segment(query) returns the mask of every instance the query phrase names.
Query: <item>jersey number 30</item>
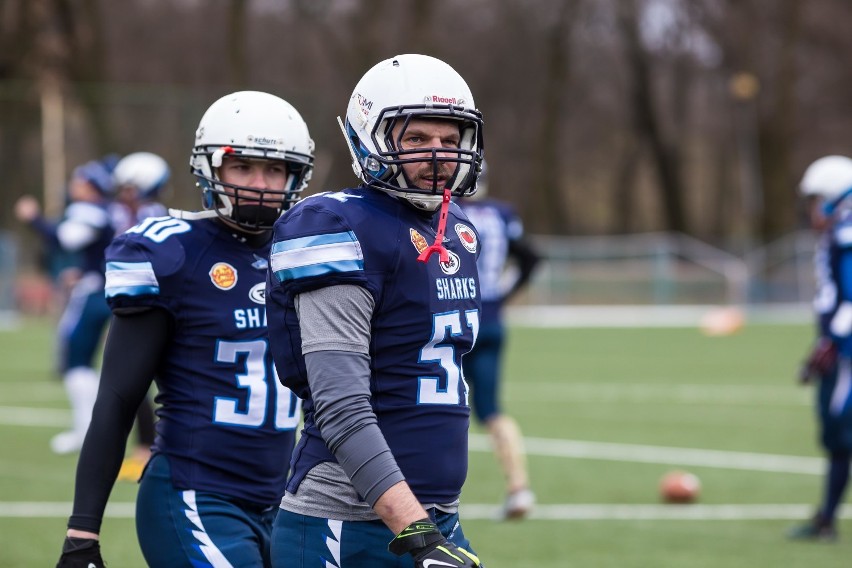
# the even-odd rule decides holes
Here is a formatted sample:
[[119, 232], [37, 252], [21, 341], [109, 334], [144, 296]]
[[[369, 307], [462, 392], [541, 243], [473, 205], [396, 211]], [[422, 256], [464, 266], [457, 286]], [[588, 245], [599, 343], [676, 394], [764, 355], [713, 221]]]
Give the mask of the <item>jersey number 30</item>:
[[261, 426], [267, 421], [267, 410], [268, 390], [270, 379], [276, 389], [274, 417], [274, 425], [277, 430], [292, 430], [297, 427], [300, 419], [299, 410], [299, 399], [288, 389], [280, 383], [274, 366], [267, 361], [267, 342], [263, 339], [239, 342], [218, 341], [216, 354], [217, 362], [229, 364], [237, 363], [244, 356], [245, 364], [245, 373], [236, 375], [237, 387], [247, 390], [244, 400], [232, 397], [216, 397], [214, 404], [214, 422], [224, 424], [256, 428]]

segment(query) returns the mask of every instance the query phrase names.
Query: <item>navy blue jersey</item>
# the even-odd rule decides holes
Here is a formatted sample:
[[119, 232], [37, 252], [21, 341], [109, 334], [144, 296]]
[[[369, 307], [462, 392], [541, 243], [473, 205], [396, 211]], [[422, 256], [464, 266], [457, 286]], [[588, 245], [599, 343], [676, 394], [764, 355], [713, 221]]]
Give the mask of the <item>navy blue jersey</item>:
[[483, 309], [483, 323], [495, 320], [499, 317], [500, 308], [508, 293], [510, 284], [503, 276], [510, 253], [510, 243], [522, 238], [524, 233], [522, 221], [508, 204], [491, 200], [464, 200], [461, 207], [481, 236], [482, 250], [478, 261]]
[[375, 300], [371, 326], [371, 402], [378, 424], [411, 489], [422, 503], [450, 503], [458, 498], [467, 473], [467, 441], [469, 421], [468, 390], [461, 369], [461, 357], [470, 350], [478, 333], [480, 305], [476, 259], [479, 253], [478, 236], [458, 206], [451, 204], [444, 243], [449, 252], [449, 261], [443, 265], [435, 253], [426, 264], [417, 260], [418, 255], [434, 241], [439, 215], [425, 215], [389, 195], [364, 187], [313, 196], [292, 207], [275, 225], [270, 266], [269, 327], [273, 356], [283, 382], [305, 400], [305, 427], [294, 456], [289, 491], [293, 492], [309, 470], [319, 463], [334, 460], [315, 424], [302, 351], [299, 326], [294, 309], [294, 297], [299, 293], [339, 284], [363, 286]]
[[110, 216], [106, 204], [79, 201], [71, 204], [65, 209], [65, 213], [57, 228], [60, 246], [65, 246], [62, 234], [65, 228], [74, 225], [87, 227], [92, 233], [91, 238], [77, 251], [80, 258], [80, 268], [84, 273], [93, 272], [104, 274], [104, 252], [115, 234]]
[[819, 331], [821, 335], [834, 338], [842, 352], [852, 355], [852, 283], [852, 213], [846, 210], [830, 229], [822, 235], [817, 244], [814, 263], [816, 279], [816, 292], [814, 300], [814, 307], [819, 319]]
[[214, 492], [264, 504], [275, 504], [282, 496], [299, 417], [299, 400], [277, 380], [266, 338], [265, 279], [269, 244], [256, 250], [232, 235], [220, 222], [212, 220], [188, 221], [167, 217], [150, 218], [119, 236], [107, 250], [107, 299], [114, 313], [141, 307], [165, 308], [175, 322], [172, 337], [156, 376], [158, 409], [157, 438], [152, 451], [169, 455], [173, 482], [177, 488]]

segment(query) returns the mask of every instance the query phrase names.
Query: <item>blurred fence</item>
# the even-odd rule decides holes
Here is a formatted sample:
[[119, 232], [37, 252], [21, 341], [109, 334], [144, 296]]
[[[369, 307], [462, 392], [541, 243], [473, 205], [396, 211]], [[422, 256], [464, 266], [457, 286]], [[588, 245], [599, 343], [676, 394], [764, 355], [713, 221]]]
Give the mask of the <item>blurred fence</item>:
[[[558, 322], [595, 324], [656, 321], [661, 324], [692, 324], [712, 306], [737, 306], [758, 317], [802, 321], [810, 317], [810, 302], [814, 292], [813, 264], [814, 236], [809, 230], [790, 234], [766, 246], [753, 250], [744, 257], [737, 256], [682, 234], [664, 233], [592, 237], [560, 237], [536, 235], [531, 237], [543, 259], [530, 284], [512, 304], [514, 315], [524, 311], [524, 320], [533, 322], [544, 317]], [[31, 312], [19, 304], [37, 291], [35, 284], [20, 275], [21, 260], [14, 234], [0, 232], [0, 318], [9, 318], [18, 307]]]
[[[661, 233], [599, 237], [558, 237], [538, 235], [531, 237], [544, 259], [524, 295], [515, 302], [515, 306], [571, 306], [576, 316], [585, 307], [610, 306], [625, 314], [628, 306], [655, 307], [657, 316], [665, 317], [667, 307], [680, 316], [688, 313], [687, 306], [699, 307], [697, 314], [708, 306], [733, 305], [755, 312], [780, 314], [787, 313], [798, 319], [808, 317], [809, 304], [814, 292], [812, 259], [815, 242], [812, 232], [804, 231], [790, 234], [764, 247], [752, 250], [743, 258], [681, 234]], [[594, 317], [602, 317], [606, 310], [596, 309]]]

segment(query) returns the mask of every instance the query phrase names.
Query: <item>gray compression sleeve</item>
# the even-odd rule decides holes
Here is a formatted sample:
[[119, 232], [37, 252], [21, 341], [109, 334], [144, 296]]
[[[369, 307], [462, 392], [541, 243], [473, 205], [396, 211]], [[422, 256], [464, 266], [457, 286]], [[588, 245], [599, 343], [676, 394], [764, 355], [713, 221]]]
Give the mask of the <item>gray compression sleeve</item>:
[[378, 498], [393, 485], [404, 478], [377, 424], [377, 420], [370, 404], [369, 379], [369, 359], [366, 355], [340, 351], [322, 351], [307, 354], [305, 358], [311, 394], [316, 408], [315, 418], [323, 438], [359, 494], [372, 508]]
[[370, 506], [374, 506], [377, 499], [393, 485], [404, 479], [380, 429], [370, 403], [370, 381], [369, 334], [373, 303], [372, 298], [366, 290], [357, 286], [341, 285], [301, 294], [297, 298], [296, 307], [300, 323], [308, 381], [315, 407], [315, 419], [323, 438], [357, 491]]

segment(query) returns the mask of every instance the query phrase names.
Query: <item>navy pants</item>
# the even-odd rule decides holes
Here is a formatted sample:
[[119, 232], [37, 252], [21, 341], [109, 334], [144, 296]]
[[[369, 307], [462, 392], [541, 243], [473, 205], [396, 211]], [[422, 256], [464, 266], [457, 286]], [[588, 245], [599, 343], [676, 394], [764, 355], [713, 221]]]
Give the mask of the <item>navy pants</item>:
[[95, 273], [85, 274], [73, 288], [68, 302], [58, 325], [59, 372], [63, 373], [75, 367], [94, 367], [94, 361], [104, 330], [112, 315], [105, 298], [103, 277]]
[[472, 408], [477, 420], [481, 423], [500, 413], [500, 403], [499, 399], [501, 360], [505, 334], [503, 325], [495, 323], [481, 326], [475, 345], [472, 351], [464, 355], [463, 362], [464, 377], [472, 389]]
[[817, 405], [821, 428], [821, 441], [824, 448], [830, 452], [847, 452], [852, 451], [852, 363], [848, 357], [841, 356], [838, 360], [837, 371], [822, 377], [818, 387], [817, 400]]
[[220, 495], [191, 490], [178, 490], [172, 484], [167, 456], [159, 454], [152, 458], [141, 479], [137, 500], [136, 515], [137, 535], [145, 559], [149, 566], [176, 568], [199, 568], [203, 567], [224, 568], [266, 568], [270, 567], [270, 541], [273, 523], [278, 511], [277, 505], [263, 507]]
[[[398, 557], [388, 551], [388, 544], [395, 536], [382, 521], [365, 521], [351, 522], [300, 515], [281, 509], [275, 521], [272, 540], [273, 568], [413, 568], [414, 562], [410, 555]], [[430, 517], [449, 541], [472, 552], [469, 542], [464, 535], [457, 514], [448, 514], [430, 510]]]

